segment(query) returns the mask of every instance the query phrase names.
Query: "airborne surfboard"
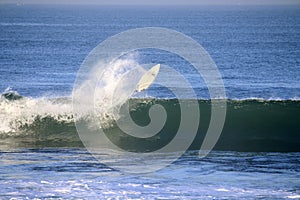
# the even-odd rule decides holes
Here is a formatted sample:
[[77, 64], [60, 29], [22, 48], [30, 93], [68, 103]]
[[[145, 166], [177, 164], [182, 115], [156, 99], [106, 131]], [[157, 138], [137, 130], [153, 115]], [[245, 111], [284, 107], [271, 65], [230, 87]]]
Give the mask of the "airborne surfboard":
[[160, 64], [158, 64], [154, 66], [149, 70], [145, 73], [139, 81], [137, 85], [136, 91], [139, 92], [140, 92], [148, 88], [154, 81], [157, 76], [160, 69]]

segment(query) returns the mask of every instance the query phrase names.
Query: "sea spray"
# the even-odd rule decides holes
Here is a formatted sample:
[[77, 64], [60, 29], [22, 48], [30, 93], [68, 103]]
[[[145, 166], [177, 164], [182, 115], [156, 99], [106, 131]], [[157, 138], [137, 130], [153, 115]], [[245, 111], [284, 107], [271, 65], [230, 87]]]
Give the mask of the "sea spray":
[[[88, 75], [92, 77], [97, 86], [91, 96], [88, 90], [90, 82], [83, 82], [80, 86], [79, 95], [84, 99], [94, 98], [94, 105], [91, 106], [92, 110], [85, 109], [85, 104], [74, 114], [71, 97], [43, 97], [35, 98], [22, 96], [10, 88], [2, 93], [0, 100], [0, 138], [9, 138], [35, 136], [30, 138], [30, 142], [37, 143], [37, 141], [42, 142], [42, 146], [67, 146], [66, 141], [71, 141], [72, 145], [79, 145], [74, 141], [79, 141], [74, 122], [75, 116], [90, 124], [92, 128], [106, 127], [113, 133], [115, 121], [122, 117], [119, 112], [120, 108], [127, 103], [130, 107], [130, 115], [137, 125], [146, 126], [150, 121], [148, 113], [151, 106], [158, 104], [162, 105], [170, 116], [164, 127], [158, 135], [146, 141], [143, 147], [150, 144], [157, 149], [172, 139], [174, 131], [178, 128], [180, 117], [178, 99], [131, 97], [135, 84], [143, 71], [142, 67], [133, 59], [117, 59], [107, 64], [110, 70], [106, 71], [98, 78], [97, 69]], [[228, 110], [225, 125], [220, 139], [215, 148], [219, 150], [260, 151], [299, 151], [299, 130], [300, 102], [297, 98], [292, 100], [280, 99], [248, 98], [227, 100]], [[198, 99], [201, 117], [199, 129], [196, 137], [190, 149], [199, 149], [209, 123], [211, 103], [209, 99]], [[132, 144], [125, 142], [127, 148], [135, 148], [136, 141], [132, 140]], [[126, 140], [126, 135], [121, 139]], [[183, 99], [184, 102], [190, 99]], [[11, 140], [16, 143], [15, 139]]]
[[[74, 118], [75, 114], [81, 120], [89, 121], [90, 125], [96, 127], [103, 126], [108, 127], [112, 126], [111, 121], [119, 118], [118, 112], [120, 108], [134, 92], [136, 83], [145, 71], [135, 60], [130, 54], [128, 58], [120, 59], [107, 63], [100, 63], [97, 65], [109, 65], [109, 70], [100, 75], [95, 66], [95, 70], [89, 73], [90, 78], [89, 81], [82, 83], [79, 88], [75, 91], [81, 98], [82, 102], [86, 99], [94, 98], [93, 110], [85, 109], [87, 108], [85, 104], [80, 104], [82, 106], [76, 114], [73, 110], [71, 97], [41, 97], [37, 98], [27, 97], [23, 97], [10, 88], [6, 89], [1, 95], [0, 100], [0, 119], [1, 123], [0, 128], [0, 136], [7, 135], [17, 136], [27, 134], [31, 134], [37, 130], [33, 130], [37, 125], [37, 123], [53, 121], [57, 123], [69, 124], [74, 122]], [[95, 81], [97, 86], [95, 89], [94, 96], [90, 96], [89, 86], [91, 81]]]

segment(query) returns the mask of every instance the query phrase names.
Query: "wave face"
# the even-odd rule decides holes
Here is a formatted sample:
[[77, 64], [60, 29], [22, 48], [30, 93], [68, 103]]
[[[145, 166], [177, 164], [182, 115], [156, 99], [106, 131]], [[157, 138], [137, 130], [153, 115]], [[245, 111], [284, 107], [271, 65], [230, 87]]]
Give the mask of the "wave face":
[[[300, 130], [299, 126], [300, 116], [300, 101], [286, 100], [258, 100], [250, 99], [248, 100], [227, 100], [227, 114], [225, 124], [220, 138], [214, 149], [217, 150], [252, 151], [300, 151]], [[162, 147], [172, 140], [177, 131], [180, 121], [180, 107], [177, 99], [130, 99], [131, 108], [131, 116], [136, 123], [142, 126], [146, 125], [151, 122], [148, 114], [149, 108], [154, 104], [161, 104], [166, 110], [168, 114], [167, 120], [163, 129], [156, 135], [151, 138], [143, 139], [137, 139], [123, 133], [117, 128], [116, 128], [105, 134], [109, 137], [114, 134], [120, 135], [115, 142], [127, 149], [135, 149], [140, 147], [141, 150], [147, 147], [151, 151]], [[199, 149], [201, 145], [209, 125], [211, 115], [210, 111], [211, 105], [209, 100], [198, 100], [200, 111], [200, 119], [198, 132], [196, 137], [189, 149]], [[187, 103], [191, 100], [186, 99]]]
[[[219, 140], [214, 149], [219, 150], [250, 151], [300, 151], [300, 130], [299, 126], [300, 116], [300, 101], [296, 100], [268, 100], [247, 99], [243, 100], [227, 100], [227, 115], [223, 131]], [[11, 148], [23, 146], [30, 147], [77, 146], [83, 146], [77, 134], [75, 125], [71, 99], [67, 97], [57, 98], [29, 98], [27, 97], [7, 99], [3, 94], [0, 99], [0, 128], [1, 148]], [[168, 116], [164, 127], [157, 135], [144, 139], [138, 139], [124, 133], [119, 129], [113, 121], [103, 118], [101, 124], [110, 124], [109, 128], [105, 128], [105, 133], [113, 142], [122, 147], [132, 150], [138, 151], [146, 146], [151, 151], [162, 147], [172, 140], [177, 131], [180, 121], [180, 106], [177, 99], [162, 99], [134, 98], [129, 100], [130, 109], [130, 113], [133, 120], [137, 125], [144, 126], [151, 122], [148, 113], [150, 107], [154, 104], [160, 104], [166, 109]], [[199, 125], [198, 134], [189, 149], [199, 149], [207, 130], [210, 120], [210, 100], [198, 100], [201, 115]], [[188, 98], [182, 101], [190, 101]]]

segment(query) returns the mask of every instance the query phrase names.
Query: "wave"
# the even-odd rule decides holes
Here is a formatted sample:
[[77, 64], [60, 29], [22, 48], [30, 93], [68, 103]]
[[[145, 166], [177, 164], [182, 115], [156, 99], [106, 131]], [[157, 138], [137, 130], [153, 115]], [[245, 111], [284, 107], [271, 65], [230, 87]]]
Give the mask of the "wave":
[[[75, 120], [86, 123], [92, 128], [102, 128], [109, 139], [114, 143], [125, 149], [133, 151], [141, 151], [145, 148], [149, 151], [163, 147], [173, 139], [179, 127], [181, 116], [180, 102], [190, 106], [192, 99], [155, 98], [132, 95], [139, 80], [146, 70], [135, 61], [135, 54], [106, 63], [98, 63], [89, 71], [82, 71], [80, 81], [76, 82], [73, 92], [73, 102], [71, 97], [62, 97], [48, 98], [44, 97], [36, 98], [22, 96], [10, 88], [4, 91], [0, 97], [0, 148], [9, 148], [21, 146], [37, 146], [41, 147], [56, 146], [83, 146], [76, 131]], [[300, 130], [299, 126], [300, 116], [300, 100], [278, 100], [250, 98], [248, 99], [228, 99], [225, 124], [220, 138], [214, 150], [259, 151], [300, 151]], [[119, 112], [123, 105], [129, 105], [129, 115], [138, 126], [146, 126], [150, 123], [149, 110], [155, 104], [159, 104], [164, 107], [167, 114], [166, 122], [156, 135], [146, 138], [136, 138], [123, 132], [118, 126], [117, 122], [125, 116]], [[209, 126], [211, 114], [211, 99], [197, 99], [200, 111], [200, 121], [194, 121], [200, 125], [195, 139], [189, 149], [199, 149]], [[192, 134], [187, 127], [186, 135]]]
[[[215, 147], [215, 150], [258, 151], [300, 151], [300, 130], [299, 126], [300, 116], [300, 100], [274, 100], [252, 99], [231, 99], [227, 100], [227, 114], [224, 128], [219, 141]], [[9, 143], [8, 146], [24, 145], [24, 140], [26, 145], [32, 146], [82, 146], [75, 127], [72, 105], [72, 101], [70, 97], [49, 98], [37, 98], [23, 97], [16, 93], [11, 91], [2, 94], [0, 98], [0, 137], [3, 142]], [[158, 148], [167, 143], [173, 138], [178, 128], [180, 121], [180, 105], [177, 99], [131, 98], [129, 101], [131, 117], [135, 123], [141, 126], [147, 125], [150, 121], [148, 113], [151, 106], [155, 104], [160, 104], [167, 110], [168, 117], [164, 127], [156, 136], [138, 143], [144, 145], [149, 144]], [[200, 111], [200, 124], [196, 138], [190, 148], [193, 149], [199, 149], [207, 130], [210, 120], [210, 116], [211, 100], [200, 99], [198, 100]], [[113, 135], [119, 134], [119, 141], [125, 145], [129, 148], [136, 148], [137, 140], [128, 135], [122, 133], [114, 128], [110, 128], [107, 133]], [[113, 122], [107, 119], [107, 123], [113, 123]], [[190, 99], [185, 99], [187, 104]], [[115, 123], [110, 126], [114, 127]]]

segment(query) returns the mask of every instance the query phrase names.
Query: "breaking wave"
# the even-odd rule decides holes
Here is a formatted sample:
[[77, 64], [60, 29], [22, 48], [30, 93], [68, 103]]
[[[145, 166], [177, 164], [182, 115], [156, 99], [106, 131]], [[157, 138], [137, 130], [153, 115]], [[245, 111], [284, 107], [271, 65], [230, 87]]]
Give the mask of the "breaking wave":
[[[227, 100], [227, 115], [223, 131], [219, 141], [215, 148], [219, 150], [260, 151], [300, 151], [300, 130], [299, 126], [300, 116], [300, 101], [296, 100], [276, 100], [247, 99], [243, 100]], [[52, 98], [36, 98], [24, 97], [14, 100], [8, 100], [2, 95], [0, 99], [0, 138], [24, 138], [29, 137], [31, 141], [48, 141], [43, 143], [43, 145], [56, 146], [59, 140], [61, 146], [67, 145], [67, 141], [81, 145], [80, 140], [77, 134], [74, 119], [74, 114], [72, 110], [72, 102], [70, 97]], [[166, 109], [168, 116], [165, 126], [156, 136], [144, 141], [138, 141], [144, 145], [147, 143], [151, 144], [162, 145], [168, 142], [174, 137], [180, 121], [180, 106], [177, 99], [133, 98], [129, 100], [131, 118], [139, 125], [144, 126], [148, 124], [150, 120], [148, 113], [150, 108], [153, 104], [160, 104]], [[210, 100], [198, 100], [200, 110], [201, 114], [200, 125], [197, 136], [191, 147], [193, 149], [198, 149], [207, 130], [210, 119]], [[126, 145], [132, 144], [132, 149], [137, 141], [130, 136], [124, 134], [113, 128], [106, 132], [112, 135], [118, 134], [122, 141], [127, 140]], [[108, 117], [107, 123], [113, 123]], [[109, 124], [113, 127], [115, 124]]]
[[[80, 89], [80, 98], [94, 98], [95, 104], [92, 111], [81, 108], [79, 113], [74, 113], [72, 97], [43, 97], [35, 98], [22, 96], [10, 88], [3, 92], [0, 97], [0, 130], [1, 146], [13, 146], [17, 145], [36, 146], [81, 146], [82, 144], [78, 136], [75, 125], [75, 117], [89, 122], [94, 126], [107, 129], [106, 134], [115, 138], [115, 142], [130, 149], [139, 148], [137, 144], [143, 148], [147, 145], [157, 149], [171, 141], [180, 123], [180, 105], [178, 99], [134, 97], [128, 99], [127, 84], [130, 89], [144, 71], [133, 59], [122, 59], [109, 63], [111, 71], [103, 73], [94, 92], [94, 96], [90, 96], [91, 92], [81, 89], [90, 83], [83, 82]], [[299, 99], [289, 100], [248, 98], [250, 99], [227, 99], [227, 114], [225, 124], [220, 138], [214, 149], [221, 150], [254, 151], [300, 151], [300, 130], [299, 126], [300, 116], [300, 103]], [[144, 126], [150, 123], [149, 110], [152, 105], [159, 104], [165, 108], [168, 118], [162, 130], [151, 138], [137, 139], [120, 131], [116, 127], [115, 120], [121, 117], [116, 111], [128, 101], [130, 116], [137, 125]], [[200, 114], [199, 128], [195, 139], [190, 148], [199, 149], [207, 130], [210, 120], [211, 103], [209, 99], [198, 99]], [[134, 72], [124, 80], [125, 68]], [[114, 93], [121, 80], [122, 88], [118, 90], [118, 96]], [[95, 77], [99, 76], [95, 70], [91, 75]], [[97, 120], [93, 120], [94, 116], [96, 112]], [[188, 104], [189, 99], [182, 100]]]

